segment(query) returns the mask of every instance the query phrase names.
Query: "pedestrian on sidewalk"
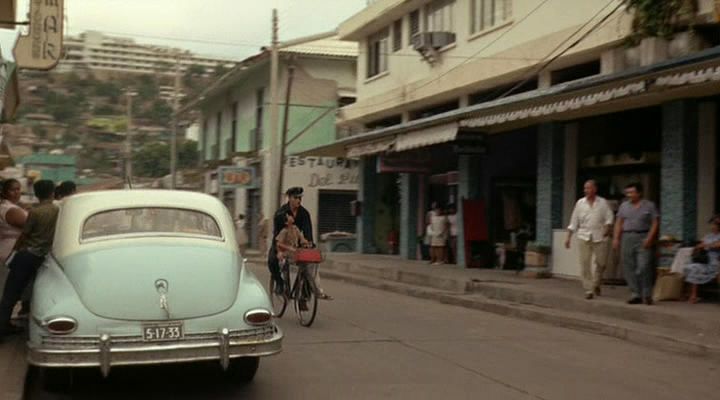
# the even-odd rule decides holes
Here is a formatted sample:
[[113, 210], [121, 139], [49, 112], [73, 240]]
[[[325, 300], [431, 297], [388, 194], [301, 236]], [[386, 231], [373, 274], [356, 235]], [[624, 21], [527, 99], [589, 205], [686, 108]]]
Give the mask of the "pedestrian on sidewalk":
[[4, 265], [12, 251], [18, 238], [20, 237], [27, 218], [28, 212], [18, 205], [22, 192], [21, 185], [17, 179], [8, 179], [3, 181], [0, 187], [0, 265]]
[[448, 238], [448, 221], [447, 217], [443, 212], [439, 204], [435, 203], [435, 207], [434, 212], [431, 216], [428, 231], [430, 235], [431, 255], [431, 265], [441, 265], [445, 263], [446, 257], [446, 246]]
[[248, 235], [246, 229], [246, 225], [245, 218], [244, 214], [240, 213], [235, 221], [235, 226], [236, 230], [235, 231], [236, 239], [241, 255], [244, 255], [248, 245], [249, 240]]
[[16, 252], [7, 266], [10, 270], [6, 280], [0, 304], [0, 338], [21, 331], [18, 327], [12, 325], [10, 321], [15, 304], [20, 300], [25, 288], [33, 279], [38, 269], [44, 261], [52, 246], [59, 209], [53, 202], [55, 186], [53, 182], [48, 180], [39, 180], [34, 185], [34, 192], [40, 203], [30, 211], [21, 236], [18, 240], [15, 247]]
[[628, 200], [621, 205], [618, 212], [613, 243], [613, 248], [622, 252], [622, 261], [625, 278], [632, 294], [627, 304], [639, 304], [643, 302], [648, 305], [652, 305], [653, 273], [651, 267], [653, 245], [659, 229], [659, 215], [655, 204], [642, 198], [643, 194], [643, 186], [639, 183], [631, 183], [625, 187], [625, 193]]
[[[582, 270], [583, 285], [586, 299], [590, 299], [601, 294], [601, 287], [602, 277], [607, 264], [608, 246], [608, 239], [611, 235], [614, 216], [606, 200], [597, 195], [598, 190], [596, 181], [588, 180], [584, 185], [585, 196], [577, 201], [571, 217], [565, 244], [566, 249], [571, 249], [571, 241], [573, 234], [577, 233], [577, 243], [579, 251], [579, 259]], [[593, 272], [592, 264], [593, 256], [595, 260], [595, 267]]]
[[[684, 268], [685, 281], [691, 285], [689, 303], [694, 304], [700, 301], [698, 294], [698, 286], [709, 283], [716, 279], [720, 270], [720, 215], [715, 215], [710, 221], [710, 233], [704, 236], [701, 242], [693, 250], [695, 260]], [[705, 260], [698, 260], [698, 255], [704, 255]]]

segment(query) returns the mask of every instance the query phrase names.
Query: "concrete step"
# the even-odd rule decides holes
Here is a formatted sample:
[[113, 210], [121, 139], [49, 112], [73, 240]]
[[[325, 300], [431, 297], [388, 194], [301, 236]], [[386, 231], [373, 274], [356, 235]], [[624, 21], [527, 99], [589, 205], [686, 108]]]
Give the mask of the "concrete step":
[[720, 338], [716, 336], [694, 335], [685, 331], [680, 331], [667, 328], [658, 328], [654, 326], [575, 312], [546, 308], [529, 304], [507, 302], [488, 298], [481, 294], [465, 294], [381, 279], [364, 275], [325, 269], [322, 273], [323, 279], [332, 279], [415, 297], [432, 300], [447, 304], [459, 306], [505, 316], [562, 327], [615, 338], [658, 350], [699, 357], [706, 357], [720, 362]]
[[[352, 274], [387, 281], [452, 292], [458, 294], [467, 294], [476, 293], [493, 300], [521, 304], [532, 305], [566, 312], [587, 314], [600, 318], [610, 318], [633, 323], [649, 324], [655, 327], [686, 331], [692, 334], [699, 332], [720, 334], [720, 319], [698, 317], [691, 308], [680, 312], [669, 310], [665, 303], [655, 306], [630, 306], [619, 300], [600, 297], [592, 301], [585, 300], [579, 293], [565, 291], [558, 289], [549, 290], [537, 284], [535, 280], [483, 280], [474, 279], [464, 274], [458, 274], [451, 276], [420, 267], [415, 269], [399, 268], [390, 265], [354, 263], [350, 261], [334, 260], [330, 259], [323, 262], [322, 267], [323, 275], [328, 271]], [[607, 286], [606, 292], [615, 289]]]

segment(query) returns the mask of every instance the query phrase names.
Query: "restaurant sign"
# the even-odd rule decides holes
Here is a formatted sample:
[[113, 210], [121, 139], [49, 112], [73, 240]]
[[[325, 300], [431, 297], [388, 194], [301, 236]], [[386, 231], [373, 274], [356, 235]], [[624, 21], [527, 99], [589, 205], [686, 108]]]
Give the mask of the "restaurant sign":
[[64, 0], [31, 0], [29, 18], [30, 16], [29, 34], [18, 37], [13, 53], [18, 67], [39, 70], [49, 70], [55, 67], [62, 57], [63, 37]]
[[228, 189], [256, 188], [256, 182], [255, 169], [251, 167], [220, 167], [218, 170], [218, 182], [220, 187]]

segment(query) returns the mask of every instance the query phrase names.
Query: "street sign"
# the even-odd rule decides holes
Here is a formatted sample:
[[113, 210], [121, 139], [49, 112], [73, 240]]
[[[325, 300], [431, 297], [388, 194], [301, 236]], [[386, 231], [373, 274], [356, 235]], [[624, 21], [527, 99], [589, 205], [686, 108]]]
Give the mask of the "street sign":
[[251, 167], [220, 167], [218, 170], [218, 183], [223, 188], [233, 188], [237, 189], [244, 188], [256, 188], [256, 181], [255, 168]]
[[19, 37], [13, 51], [15, 60], [20, 68], [40, 70], [49, 70], [55, 67], [63, 55], [63, 39], [64, 0], [31, 0], [29, 18], [30, 16], [29, 34]]

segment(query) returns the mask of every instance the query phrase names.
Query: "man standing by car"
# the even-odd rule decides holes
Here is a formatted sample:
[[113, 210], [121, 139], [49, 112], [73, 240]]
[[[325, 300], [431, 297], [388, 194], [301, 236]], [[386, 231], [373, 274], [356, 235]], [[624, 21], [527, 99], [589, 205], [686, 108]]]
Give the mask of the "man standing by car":
[[[597, 195], [597, 183], [593, 180], [588, 180], [584, 185], [585, 197], [578, 200], [573, 211], [565, 244], [568, 250], [571, 246], [571, 240], [573, 233], [577, 233], [577, 242], [584, 286], [586, 299], [591, 299], [595, 296], [601, 294], [601, 283], [606, 264], [608, 252], [607, 243], [612, 231], [613, 214], [606, 200]], [[592, 263], [593, 255], [595, 259], [596, 268], [593, 274]]]
[[18, 332], [20, 329], [11, 324], [10, 320], [16, 303], [20, 299], [25, 288], [32, 280], [37, 270], [41, 266], [52, 247], [58, 213], [58, 207], [53, 204], [53, 200], [55, 187], [53, 182], [48, 180], [39, 180], [33, 186], [35, 195], [40, 203], [30, 211], [22, 234], [15, 245], [16, 253], [8, 265], [9, 271], [0, 303], [0, 338]]
[[633, 296], [626, 302], [630, 304], [639, 304], [643, 302], [648, 305], [652, 305], [653, 273], [651, 269], [652, 249], [659, 227], [659, 215], [654, 203], [642, 198], [643, 188], [640, 183], [633, 183], [626, 186], [625, 191], [628, 200], [620, 206], [617, 216], [613, 246], [616, 250], [622, 248], [622, 261], [624, 269], [625, 278]]

